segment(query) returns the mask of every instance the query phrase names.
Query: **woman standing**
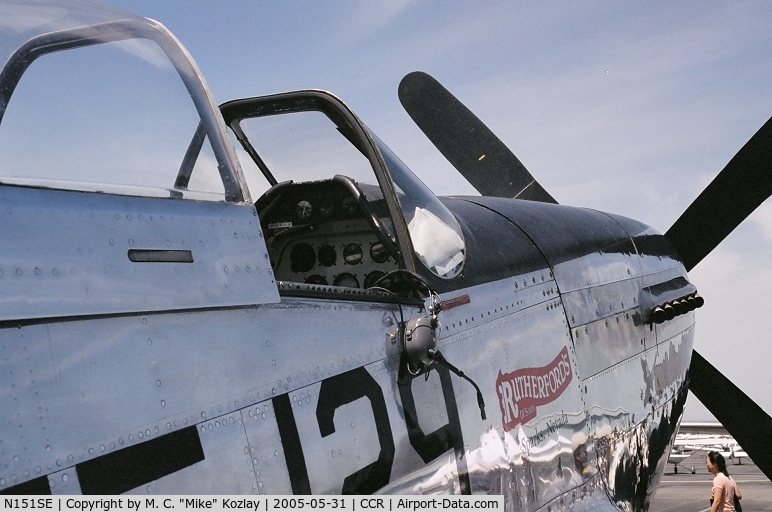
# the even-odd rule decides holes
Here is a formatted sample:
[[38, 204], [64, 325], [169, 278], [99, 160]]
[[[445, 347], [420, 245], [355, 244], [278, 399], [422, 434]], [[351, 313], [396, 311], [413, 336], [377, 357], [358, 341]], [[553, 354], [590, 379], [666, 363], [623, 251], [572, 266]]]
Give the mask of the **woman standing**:
[[714, 475], [710, 512], [735, 512], [734, 500], [735, 496], [741, 500], [742, 495], [734, 480], [729, 478], [724, 457], [718, 452], [712, 451], [708, 453], [706, 464], [708, 471]]

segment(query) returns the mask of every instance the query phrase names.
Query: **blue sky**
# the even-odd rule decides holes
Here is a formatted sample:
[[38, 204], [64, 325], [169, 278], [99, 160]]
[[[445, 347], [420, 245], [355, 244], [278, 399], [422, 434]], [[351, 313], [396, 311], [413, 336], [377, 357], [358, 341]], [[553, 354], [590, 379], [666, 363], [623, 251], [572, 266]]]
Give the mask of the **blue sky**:
[[[113, 4], [162, 22], [184, 43], [199, 65], [218, 101], [302, 88], [326, 88], [339, 96], [438, 194], [472, 193], [471, 189], [416, 128], [399, 105], [396, 91], [401, 77], [412, 70], [430, 72], [487, 123], [559, 202], [622, 214], [646, 222], [664, 233], [680, 214], [772, 113], [772, 2], [447, 2], [426, 0], [313, 2], [235, 2], [120, 0]], [[764, 204], [690, 275], [707, 303], [698, 313], [695, 347], [768, 411], [772, 412], [769, 365], [772, 360], [772, 316], [768, 313], [772, 268], [772, 201]], [[707, 419], [711, 417], [692, 396], [687, 403], [686, 420]]]

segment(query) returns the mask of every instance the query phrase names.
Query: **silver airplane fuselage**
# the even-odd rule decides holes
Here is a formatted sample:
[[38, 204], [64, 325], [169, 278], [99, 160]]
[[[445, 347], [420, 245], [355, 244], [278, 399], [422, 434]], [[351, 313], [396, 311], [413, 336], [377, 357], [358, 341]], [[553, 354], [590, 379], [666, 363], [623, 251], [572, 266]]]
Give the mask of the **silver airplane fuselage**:
[[[665, 469], [686, 398], [695, 321], [689, 302], [696, 292], [676, 252], [663, 236], [638, 221], [587, 209], [492, 197], [445, 197], [425, 211], [448, 210], [457, 223], [463, 247], [446, 266], [427, 264], [400, 170], [380, 141], [337, 99], [318, 90], [254, 99], [217, 110], [188, 55], [158, 23], [134, 19], [106, 25], [43, 34], [20, 47], [0, 74], [3, 111], [28, 64], [45, 52], [139, 37], [156, 41], [170, 57], [200, 113], [199, 131], [210, 141], [224, 185], [222, 201], [201, 200], [187, 189], [190, 168], [183, 162], [174, 188], [155, 194], [125, 187], [60, 184], [12, 176], [0, 180], [0, 492], [14, 494], [198, 494], [477, 493], [504, 494], [507, 510], [645, 510]], [[260, 111], [267, 104], [301, 112], [317, 109], [331, 119], [374, 169], [372, 189], [342, 177], [276, 184], [254, 205], [224, 130]], [[440, 363], [414, 373], [407, 362], [408, 320], [430, 316], [431, 298], [415, 289], [382, 291], [383, 279], [401, 272], [414, 275], [443, 300], [431, 334], [445, 358], [479, 386], [484, 400], [484, 419], [473, 387]], [[198, 150], [195, 137], [185, 161]]]
[[[35, 484], [56, 493], [181, 492], [217, 493], [464, 492], [507, 493], [516, 509], [551, 499], [581, 500], [607, 489], [618, 501], [644, 500], [660, 478], [683, 405], [694, 324], [693, 312], [658, 325], [641, 321], [650, 288], [684, 278], [679, 261], [655, 249], [661, 238], [632, 221], [592, 211], [511, 200], [472, 198], [445, 201], [465, 226], [485, 225], [477, 235], [470, 229], [465, 281], [479, 269], [481, 282], [442, 293], [447, 309], [441, 313], [439, 344], [445, 354], [481, 385], [490, 418], [481, 422], [473, 390], [444, 370], [399, 384], [399, 348], [390, 335], [400, 318], [393, 304], [342, 288], [283, 283], [270, 285], [280, 301], [260, 304], [260, 276], [270, 275], [260, 227], [249, 204], [210, 209], [187, 202], [3, 186], [2, 225], [15, 250], [4, 251], [5, 311], [21, 310], [17, 318], [2, 321], [3, 410], [8, 411], [2, 434], [4, 467], [0, 484], [13, 493]], [[193, 249], [194, 263], [131, 262], [126, 253], [153, 240]], [[576, 470], [573, 452], [582, 443], [592, 461], [587, 480], [569, 483]], [[166, 444], [169, 452], [161, 474], [148, 469]], [[554, 483], [559, 467], [572, 472], [564, 482]], [[571, 235], [580, 243], [568, 249], [560, 241]], [[125, 474], [129, 461], [139, 468], [136, 476]], [[405, 314], [420, 314], [420, 307], [406, 305]]]

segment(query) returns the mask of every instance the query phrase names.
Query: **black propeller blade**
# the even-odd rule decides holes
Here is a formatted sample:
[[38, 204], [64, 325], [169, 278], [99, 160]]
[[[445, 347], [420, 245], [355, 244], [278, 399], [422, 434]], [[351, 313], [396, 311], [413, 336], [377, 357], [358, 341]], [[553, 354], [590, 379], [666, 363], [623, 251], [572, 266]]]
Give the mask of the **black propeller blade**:
[[690, 390], [727, 430], [768, 478], [772, 481], [772, 444], [769, 439], [772, 432], [772, 418], [763, 411], [759, 406], [708, 362], [697, 352], [693, 350], [690, 371]]
[[[686, 270], [690, 271], [764, 201], [772, 194], [772, 120], [770, 118], [730, 161], [720, 173], [689, 207], [666, 233], [665, 237], [674, 245], [681, 257]], [[768, 478], [772, 479], [772, 445], [769, 441], [772, 434], [772, 418], [698, 353], [694, 350], [690, 367], [690, 390], [724, 426]]]
[[675, 246], [682, 258], [687, 271], [691, 270], [768, 197], [772, 194], [772, 120], [770, 118], [730, 161], [721, 172], [687, 209], [664, 236]]
[[422, 72], [413, 72], [404, 77], [399, 86], [399, 99], [405, 109], [414, 121], [446, 158], [481, 194], [486, 196], [507, 197], [553, 203], [558, 203], [533, 177], [511, 151], [472, 112], [431, 76]]

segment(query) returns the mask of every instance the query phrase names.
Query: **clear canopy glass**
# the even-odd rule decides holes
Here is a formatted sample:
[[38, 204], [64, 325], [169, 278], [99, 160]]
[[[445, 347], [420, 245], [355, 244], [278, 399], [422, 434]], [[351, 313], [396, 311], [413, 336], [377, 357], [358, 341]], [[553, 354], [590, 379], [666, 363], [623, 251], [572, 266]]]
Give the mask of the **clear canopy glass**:
[[[139, 195], [244, 200], [242, 177], [207, 87], [192, 60], [176, 38], [158, 23], [97, 2], [23, 1], [0, 2], [0, 180], [4, 183]], [[206, 128], [207, 141], [186, 190], [174, 190], [175, 181], [192, 135], [200, 124]]]

